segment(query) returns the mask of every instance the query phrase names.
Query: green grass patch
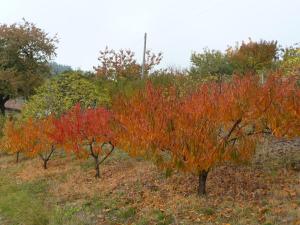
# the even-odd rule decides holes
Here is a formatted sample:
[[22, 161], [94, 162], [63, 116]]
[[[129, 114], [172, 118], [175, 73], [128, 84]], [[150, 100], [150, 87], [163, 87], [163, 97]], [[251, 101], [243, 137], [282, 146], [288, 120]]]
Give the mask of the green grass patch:
[[6, 177], [12, 174], [8, 173], [5, 177], [3, 173], [1, 173], [0, 180], [0, 191], [1, 195], [0, 202], [0, 215], [6, 219], [11, 224], [41, 225], [49, 224], [49, 217], [51, 213], [51, 209], [47, 207], [43, 200], [47, 193], [47, 182], [44, 180], [39, 180], [18, 184], [14, 181], [12, 177]]

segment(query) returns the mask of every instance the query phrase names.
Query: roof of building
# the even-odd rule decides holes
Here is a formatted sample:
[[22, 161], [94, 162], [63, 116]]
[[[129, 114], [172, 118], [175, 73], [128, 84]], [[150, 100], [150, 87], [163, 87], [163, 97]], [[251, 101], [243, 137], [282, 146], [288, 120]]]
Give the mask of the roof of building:
[[12, 100], [8, 100], [5, 104], [5, 108], [9, 110], [12, 110], [21, 111], [22, 108], [24, 104], [23, 101], [16, 99], [10, 99]]

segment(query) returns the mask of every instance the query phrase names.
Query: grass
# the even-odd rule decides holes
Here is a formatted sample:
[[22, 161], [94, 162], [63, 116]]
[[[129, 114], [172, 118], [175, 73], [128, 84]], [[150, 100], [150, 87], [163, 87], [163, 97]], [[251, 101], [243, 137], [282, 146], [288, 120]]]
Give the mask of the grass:
[[[204, 224], [211, 225], [215, 224], [246, 225], [268, 224], [277, 225], [298, 225], [300, 220], [300, 184], [299, 173], [292, 170], [286, 164], [286, 156], [282, 158], [285, 162], [281, 162], [279, 156], [274, 165], [270, 162], [233, 167], [228, 165], [213, 169], [208, 178], [208, 195], [203, 198], [196, 196], [196, 177], [174, 171], [170, 174], [159, 170], [152, 164], [140, 159], [136, 160], [123, 153], [117, 150], [112, 157], [101, 166], [101, 177], [98, 181], [94, 177], [94, 168], [92, 159], [86, 160], [78, 160], [58, 153], [53, 160], [49, 162], [49, 170], [43, 170], [38, 159], [27, 160], [23, 157], [17, 166], [14, 161], [14, 156], [0, 155], [0, 225], [54, 225], [133, 224], [137, 225], [156, 224], [164, 225], [171, 224]], [[295, 150], [292, 157], [295, 158]]]
[[31, 182], [27, 182], [18, 184], [17, 182], [12, 180], [10, 176], [14, 175], [9, 173], [5, 174], [1, 170], [0, 177], [0, 191], [1, 195], [0, 202], [0, 215], [3, 215], [9, 222], [9, 224], [18, 224], [22, 221], [23, 224], [34, 225], [41, 225], [49, 223], [49, 217], [47, 211], [43, 202], [47, 189], [47, 182], [44, 180], [35, 180]]

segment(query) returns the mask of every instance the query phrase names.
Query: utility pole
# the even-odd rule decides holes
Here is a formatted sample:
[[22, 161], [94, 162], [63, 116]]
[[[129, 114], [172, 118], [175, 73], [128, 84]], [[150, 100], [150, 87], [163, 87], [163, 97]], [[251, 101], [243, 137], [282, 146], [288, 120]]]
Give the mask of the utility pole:
[[144, 78], [145, 68], [145, 62], [146, 48], [147, 34], [146, 32], [144, 35], [144, 46], [143, 55], [142, 70], [141, 77]]
[[261, 72], [261, 81], [263, 85], [264, 83], [264, 72]]

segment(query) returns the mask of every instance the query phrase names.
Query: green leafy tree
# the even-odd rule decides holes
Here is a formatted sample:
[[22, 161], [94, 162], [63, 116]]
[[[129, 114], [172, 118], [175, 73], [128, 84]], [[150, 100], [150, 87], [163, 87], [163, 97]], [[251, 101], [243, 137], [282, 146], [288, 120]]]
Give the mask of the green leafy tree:
[[10, 25], [4, 24], [0, 24], [0, 109], [2, 114], [5, 114], [5, 102], [15, 96], [22, 96], [26, 98], [34, 93], [34, 89], [42, 83], [45, 76], [49, 74], [49, 69], [48, 62], [55, 54], [57, 40], [56, 36], [51, 37], [41, 29], [34, 24], [24, 20], [22, 23], [15, 23]]
[[77, 103], [80, 103], [82, 107], [94, 107], [97, 105], [106, 104], [108, 98], [105, 89], [100, 90], [97, 85], [87, 78], [78, 72], [68, 72], [59, 75], [50, 79], [41, 86], [36, 90], [36, 94], [31, 97], [25, 107], [22, 114], [26, 117], [42, 118], [51, 114], [54, 114], [58, 116], [65, 112]]
[[279, 64], [280, 64], [280, 69], [282, 69], [285, 75], [295, 75], [299, 76], [300, 74], [300, 43], [299, 43], [292, 46], [286, 48], [282, 50], [282, 58]]
[[202, 53], [193, 53], [191, 57], [192, 67], [191, 65], [190, 74], [195, 78], [196, 78], [204, 80], [211, 79], [216, 80], [220, 80], [223, 76], [227, 76], [232, 74], [233, 72], [233, 68], [226, 54], [225, 54], [218, 50], [214, 50], [204, 49]]
[[250, 38], [248, 43], [243, 41], [241, 45], [238, 44], [234, 47], [229, 47], [227, 50], [227, 56], [229, 60], [234, 67], [234, 72], [242, 74], [253, 73], [257, 74], [271, 69], [275, 64], [276, 60], [278, 60], [278, 56], [279, 50], [277, 43], [277, 41], [269, 41], [261, 40], [258, 42], [252, 41]]

